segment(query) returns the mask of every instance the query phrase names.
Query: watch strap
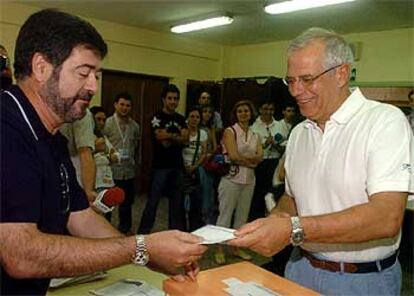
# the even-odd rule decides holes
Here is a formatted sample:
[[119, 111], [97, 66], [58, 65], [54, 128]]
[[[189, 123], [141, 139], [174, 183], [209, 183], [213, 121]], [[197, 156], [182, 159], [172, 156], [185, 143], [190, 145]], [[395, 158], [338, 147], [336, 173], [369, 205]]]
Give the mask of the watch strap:
[[297, 216], [292, 216], [291, 219], [292, 228], [293, 230], [296, 229], [300, 229], [302, 228], [299, 217]]
[[300, 219], [298, 216], [295, 216], [291, 217], [292, 230], [291, 235], [291, 239], [290, 239], [293, 246], [299, 246], [303, 244], [305, 236], [304, 231], [301, 224]]
[[144, 235], [137, 235], [135, 236], [136, 244], [135, 255], [133, 259], [133, 263], [139, 265], [144, 266], [148, 263], [149, 259], [148, 249], [146, 244]]

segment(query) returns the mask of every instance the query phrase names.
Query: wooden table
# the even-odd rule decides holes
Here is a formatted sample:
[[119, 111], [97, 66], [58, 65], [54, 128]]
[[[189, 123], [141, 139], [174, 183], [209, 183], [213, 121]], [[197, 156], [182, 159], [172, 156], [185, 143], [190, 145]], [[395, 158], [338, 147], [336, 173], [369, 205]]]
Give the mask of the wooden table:
[[144, 267], [141, 267], [130, 264], [107, 271], [108, 275], [105, 279], [95, 281], [81, 284], [77, 284], [61, 288], [55, 289], [50, 289], [47, 293], [48, 296], [57, 296], [61, 295], [63, 296], [74, 295], [78, 296], [85, 295], [92, 295], [88, 292], [93, 289], [99, 289], [111, 284], [119, 280], [128, 278], [129, 279], [137, 279], [142, 280], [162, 290], [162, 281], [169, 277], [163, 274], [156, 272]]
[[193, 295], [208, 296], [206, 295], [223, 296], [229, 296], [223, 289], [229, 287], [221, 281], [225, 279], [234, 277], [244, 282], [253, 281], [266, 287], [282, 295], [321, 295], [314, 291], [303, 287], [295, 283], [270, 272], [249, 262], [241, 262], [221, 267], [211, 269], [200, 272], [197, 278], [197, 282], [189, 282], [179, 283], [167, 278], [163, 283], [163, 288], [166, 293], [171, 296], [185, 295], [186, 296]]

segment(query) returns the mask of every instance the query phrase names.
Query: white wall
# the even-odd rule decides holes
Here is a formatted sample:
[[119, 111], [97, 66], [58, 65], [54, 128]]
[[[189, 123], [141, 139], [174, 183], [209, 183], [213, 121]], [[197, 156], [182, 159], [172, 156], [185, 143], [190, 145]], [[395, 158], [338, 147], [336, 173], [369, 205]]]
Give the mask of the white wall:
[[[361, 45], [361, 59], [354, 64], [357, 70], [357, 82], [379, 84], [414, 84], [414, 28], [376, 32], [344, 35], [348, 42], [359, 42]], [[223, 73], [224, 77], [276, 76], [281, 77], [285, 76], [286, 72], [286, 50], [289, 43], [287, 40], [282, 42], [275, 42], [225, 48], [224, 57]]]
[[[162, 76], [170, 78], [172, 83], [176, 83], [182, 92], [179, 109], [181, 112], [185, 109], [186, 79], [203, 80], [220, 80], [224, 77], [276, 76], [283, 77], [286, 72], [286, 51], [289, 41], [265, 43], [253, 45], [230, 47], [201, 42], [183, 37], [170, 34], [164, 34], [124, 25], [93, 19], [88, 19], [98, 30], [108, 44], [109, 54], [103, 62], [103, 68], [128, 72]], [[414, 85], [414, 28], [406, 29], [346, 35], [346, 39], [351, 42], [361, 42], [361, 59], [354, 65], [357, 69], [357, 82], [396, 85]], [[14, 44], [20, 27], [30, 14], [38, 10], [32, 6], [2, 2], [0, 6], [0, 41], [7, 49], [13, 61]], [[99, 104], [101, 99], [100, 91], [94, 98], [93, 104]]]
[[[102, 35], [108, 45], [109, 51], [108, 55], [103, 62], [103, 68], [108, 69], [136, 73], [168, 77], [178, 84], [183, 98], [185, 98], [186, 86], [186, 79], [203, 80], [220, 80], [222, 76], [222, 68], [223, 46], [196, 41], [180, 36], [169, 34], [164, 34], [124, 25], [93, 19], [86, 19], [93, 24]], [[39, 9], [31, 6], [12, 3], [0, 3], [0, 30], [1, 43], [5, 46], [13, 61], [14, 44], [21, 26], [30, 14]], [[99, 91], [91, 104], [99, 104], [102, 98]], [[185, 105], [185, 99], [182, 99], [179, 108], [179, 112]]]

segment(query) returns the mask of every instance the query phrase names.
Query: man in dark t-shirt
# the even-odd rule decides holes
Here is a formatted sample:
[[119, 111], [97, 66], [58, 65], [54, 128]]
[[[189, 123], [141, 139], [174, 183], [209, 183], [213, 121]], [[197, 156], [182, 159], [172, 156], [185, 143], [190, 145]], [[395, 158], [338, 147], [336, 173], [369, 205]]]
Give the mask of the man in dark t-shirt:
[[154, 223], [157, 208], [160, 198], [164, 192], [169, 196], [169, 228], [174, 229], [185, 230], [185, 217], [182, 196], [183, 172], [182, 148], [188, 141], [188, 130], [183, 116], [175, 112], [179, 102], [179, 90], [175, 85], [171, 84], [164, 87], [161, 96], [163, 102], [163, 106], [162, 110], [156, 113], [151, 121], [153, 153], [151, 186], [147, 202], [138, 231], [138, 233], [150, 233]]

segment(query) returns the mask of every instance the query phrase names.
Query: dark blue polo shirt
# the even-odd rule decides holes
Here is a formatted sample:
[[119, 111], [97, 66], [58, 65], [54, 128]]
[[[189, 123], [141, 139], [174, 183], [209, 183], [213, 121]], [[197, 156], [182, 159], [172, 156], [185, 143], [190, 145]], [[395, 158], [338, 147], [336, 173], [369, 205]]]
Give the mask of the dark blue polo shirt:
[[[47, 131], [34, 109], [23, 92], [16, 85], [8, 90], [15, 96], [20, 103], [38, 139], [36, 139], [30, 128], [19, 110], [18, 106], [8, 93], [2, 92], [0, 100], [1, 108], [1, 186], [0, 223], [34, 223], [41, 232], [53, 234], [67, 234], [66, 226], [70, 212], [82, 210], [89, 206], [85, 193], [76, 180], [76, 174], [67, 149], [67, 140], [59, 132], [53, 135]], [[45, 294], [48, 288], [50, 279], [13, 279], [1, 267], [1, 295], [18, 294], [34, 295]]]

